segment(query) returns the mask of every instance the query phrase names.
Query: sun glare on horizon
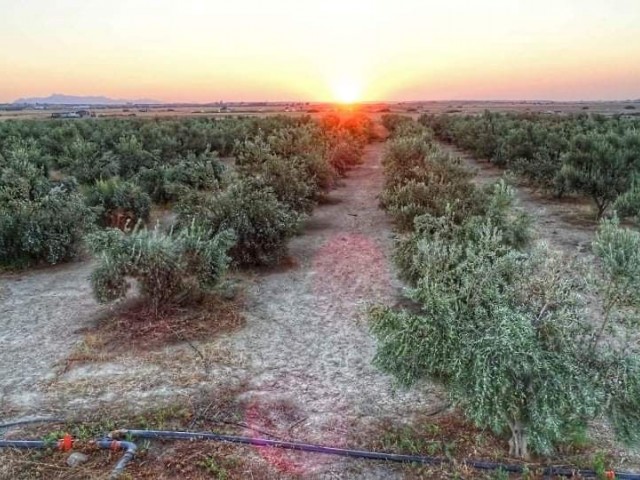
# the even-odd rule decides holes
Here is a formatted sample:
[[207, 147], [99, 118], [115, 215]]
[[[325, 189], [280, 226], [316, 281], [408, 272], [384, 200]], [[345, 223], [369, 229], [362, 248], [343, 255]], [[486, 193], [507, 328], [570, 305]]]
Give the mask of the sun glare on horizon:
[[359, 83], [353, 79], [343, 77], [335, 81], [332, 86], [333, 94], [335, 101], [344, 104], [351, 104], [361, 100], [362, 93], [362, 89]]

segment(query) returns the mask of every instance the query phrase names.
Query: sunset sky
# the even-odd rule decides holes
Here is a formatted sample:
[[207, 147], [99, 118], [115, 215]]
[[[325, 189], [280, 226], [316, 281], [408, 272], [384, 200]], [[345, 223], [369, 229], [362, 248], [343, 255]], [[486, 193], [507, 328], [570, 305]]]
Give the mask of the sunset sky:
[[0, 103], [26, 96], [44, 96], [54, 93], [132, 98], [149, 97], [163, 101], [307, 100], [311, 101], [356, 100], [520, 99], [579, 100], [640, 98], [640, 0], [451, 0], [443, 1], [411, 0], [0, 0]]

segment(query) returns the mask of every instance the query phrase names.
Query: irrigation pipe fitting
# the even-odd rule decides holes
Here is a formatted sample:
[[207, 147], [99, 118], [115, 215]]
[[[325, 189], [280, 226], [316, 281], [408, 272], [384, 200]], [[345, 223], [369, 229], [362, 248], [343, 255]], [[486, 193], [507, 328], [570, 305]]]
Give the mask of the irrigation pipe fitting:
[[96, 441], [95, 443], [98, 448], [114, 451], [124, 450], [124, 454], [113, 470], [109, 478], [113, 480], [117, 479], [123, 472], [126, 467], [133, 459], [137, 451], [137, 444], [127, 441], [120, 441], [106, 438]]
[[[89, 442], [89, 445], [94, 445], [101, 449], [116, 451], [124, 450], [124, 454], [113, 469], [109, 479], [116, 480], [123, 472], [126, 467], [134, 457], [137, 451], [136, 443], [115, 440], [108, 438], [95, 441]], [[59, 450], [64, 452], [69, 451], [73, 448], [75, 441], [70, 435], [66, 435], [56, 442], [41, 440], [0, 440], [0, 448], [27, 449], [46, 449], [54, 447]]]

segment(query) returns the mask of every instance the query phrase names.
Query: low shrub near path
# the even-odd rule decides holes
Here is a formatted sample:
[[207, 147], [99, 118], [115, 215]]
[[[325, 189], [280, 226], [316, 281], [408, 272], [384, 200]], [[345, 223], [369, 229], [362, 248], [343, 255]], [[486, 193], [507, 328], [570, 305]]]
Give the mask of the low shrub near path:
[[147, 298], [156, 312], [165, 305], [193, 292], [210, 289], [218, 283], [226, 270], [230, 260], [227, 254], [236, 240], [232, 231], [222, 231], [214, 235], [199, 227], [192, 225], [177, 232], [163, 233], [157, 229], [151, 230], [137, 228], [128, 235], [117, 229], [109, 229], [91, 234], [87, 239], [87, 243], [99, 262], [91, 277], [94, 294], [99, 301], [108, 302], [125, 297], [130, 285], [127, 278], [133, 278], [138, 282], [142, 295]]

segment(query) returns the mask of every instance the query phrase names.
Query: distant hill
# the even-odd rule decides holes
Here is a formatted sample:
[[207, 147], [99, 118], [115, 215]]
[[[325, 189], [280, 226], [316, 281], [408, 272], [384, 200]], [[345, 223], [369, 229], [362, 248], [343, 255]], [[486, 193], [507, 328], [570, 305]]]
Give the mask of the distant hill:
[[115, 99], [103, 96], [79, 96], [59, 94], [53, 94], [47, 97], [39, 97], [21, 98], [13, 102], [15, 104], [37, 104], [60, 105], [113, 105], [136, 104], [157, 104], [164, 103], [151, 99]]

